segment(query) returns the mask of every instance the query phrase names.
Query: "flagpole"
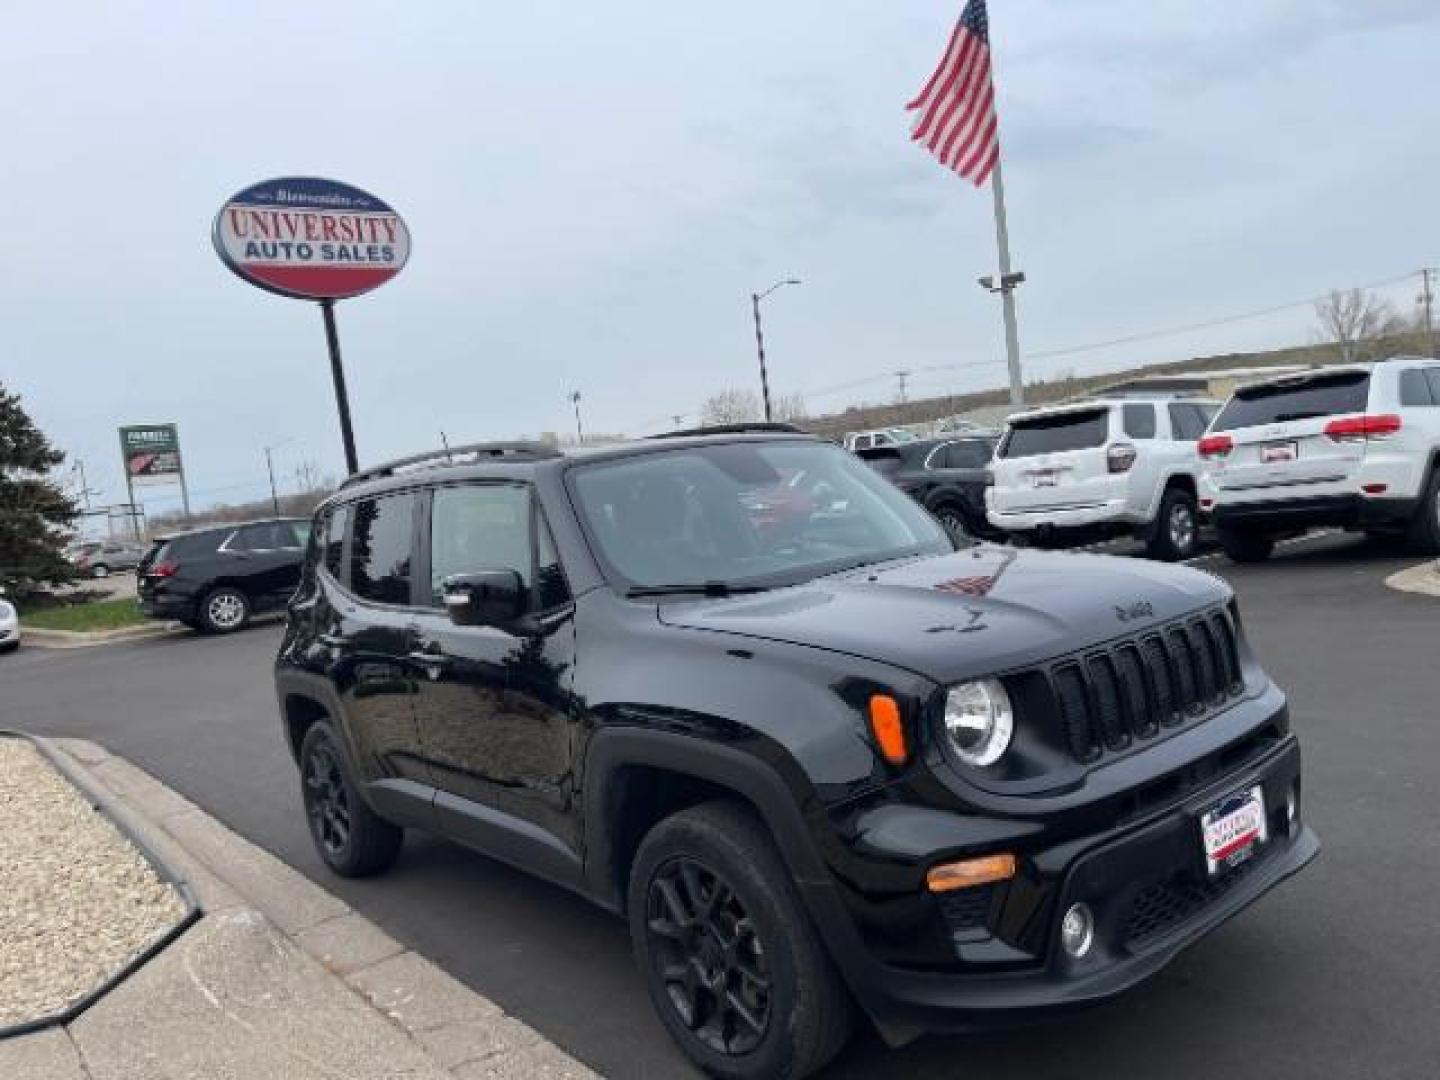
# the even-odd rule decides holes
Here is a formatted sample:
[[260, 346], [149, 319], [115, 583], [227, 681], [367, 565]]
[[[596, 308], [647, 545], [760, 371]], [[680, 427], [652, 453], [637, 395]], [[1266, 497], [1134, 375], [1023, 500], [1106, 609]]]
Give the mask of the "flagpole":
[[1024, 405], [1024, 386], [1021, 372], [1014, 290], [1022, 278], [1012, 274], [1001, 159], [997, 156], [991, 176], [1000, 277], [998, 290], [1002, 298], [1011, 405], [1018, 407]]

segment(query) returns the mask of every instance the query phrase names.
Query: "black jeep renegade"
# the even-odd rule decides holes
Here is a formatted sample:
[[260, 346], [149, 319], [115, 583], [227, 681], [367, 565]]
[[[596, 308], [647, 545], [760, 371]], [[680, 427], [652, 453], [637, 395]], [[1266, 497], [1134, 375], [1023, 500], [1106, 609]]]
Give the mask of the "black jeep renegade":
[[304, 807], [321, 856], [340, 875], [374, 874], [395, 860], [405, 827], [439, 833], [562, 884], [625, 916], [658, 1016], [695, 1063], [721, 1077], [799, 1077], [820, 1066], [844, 1044], [857, 1005], [894, 1044], [928, 1030], [964, 1030], [1100, 1001], [1132, 987], [1313, 858], [1320, 846], [1300, 814], [1300, 753], [1281, 693], [1248, 650], [1230, 589], [1208, 573], [1136, 561], [980, 546], [959, 550], [925, 511], [846, 451], [798, 433], [731, 431], [693, 433], [562, 455], [535, 445], [495, 444], [408, 459], [354, 476], [318, 513], [275, 676], [286, 733], [300, 767]]

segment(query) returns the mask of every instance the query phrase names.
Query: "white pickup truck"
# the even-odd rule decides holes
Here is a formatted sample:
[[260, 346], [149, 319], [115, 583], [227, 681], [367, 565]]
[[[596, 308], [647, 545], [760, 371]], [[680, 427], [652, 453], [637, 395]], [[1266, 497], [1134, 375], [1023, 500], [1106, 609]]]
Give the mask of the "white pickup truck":
[[1031, 410], [1009, 418], [991, 467], [994, 481], [987, 494], [987, 518], [992, 525], [1022, 540], [1081, 539], [1128, 534], [1142, 538], [1151, 557], [1173, 562], [1195, 553], [1199, 530], [1197, 482], [1202, 466], [1196, 443], [1220, 405], [1214, 400], [1172, 393], [1106, 397]]

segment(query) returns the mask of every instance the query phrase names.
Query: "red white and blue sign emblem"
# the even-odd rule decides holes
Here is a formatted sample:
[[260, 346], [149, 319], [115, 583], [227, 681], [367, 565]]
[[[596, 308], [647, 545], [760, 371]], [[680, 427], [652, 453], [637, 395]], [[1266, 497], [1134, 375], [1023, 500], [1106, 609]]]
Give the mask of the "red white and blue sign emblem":
[[284, 177], [260, 182], [236, 194], [222, 206], [213, 226], [213, 242], [224, 263], [240, 277], [261, 288], [290, 297], [313, 300], [342, 299], [366, 293], [396, 276], [408, 260], [411, 240], [405, 222], [388, 204], [364, 191], [343, 183], [315, 177]]

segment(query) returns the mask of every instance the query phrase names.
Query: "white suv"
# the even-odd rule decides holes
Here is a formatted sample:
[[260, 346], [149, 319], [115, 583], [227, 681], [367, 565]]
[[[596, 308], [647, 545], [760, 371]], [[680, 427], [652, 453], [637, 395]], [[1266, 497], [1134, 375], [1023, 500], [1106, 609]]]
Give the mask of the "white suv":
[[1184, 559], [1195, 552], [1198, 534], [1197, 478], [1202, 468], [1196, 444], [1219, 405], [1217, 401], [1178, 394], [1133, 394], [1038, 409], [1012, 416], [992, 462], [993, 484], [987, 494], [987, 517], [992, 525], [1022, 539], [1041, 539], [1052, 534], [1082, 538], [1098, 535], [1134, 534], [1146, 542], [1150, 556], [1167, 560]]
[[1435, 466], [1440, 447], [1440, 363], [1425, 358], [1400, 357], [1371, 364], [1322, 368], [1238, 389], [1215, 418], [1199, 449], [1207, 464], [1201, 494], [1210, 504], [1223, 548], [1235, 561], [1257, 561], [1268, 557], [1277, 537], [1318, 526], [1338, 526], [1370, 532], [1403, 532], [1420, 553], [1440, 552], [1440, 479]]

